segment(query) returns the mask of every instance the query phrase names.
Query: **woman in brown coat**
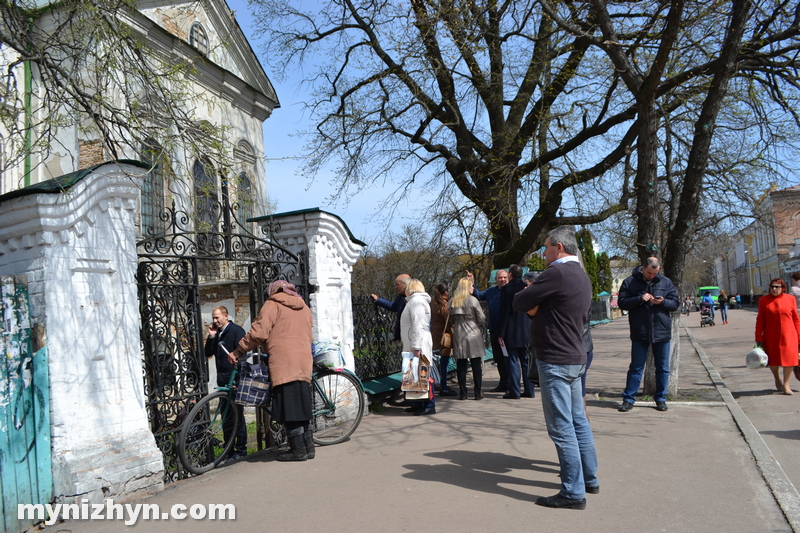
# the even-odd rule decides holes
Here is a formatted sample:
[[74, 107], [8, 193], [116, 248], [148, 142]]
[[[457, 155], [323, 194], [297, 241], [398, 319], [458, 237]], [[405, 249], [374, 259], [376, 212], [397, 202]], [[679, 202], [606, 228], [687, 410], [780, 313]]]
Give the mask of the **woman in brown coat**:
[[456, 392], [448, 388], [447, 383], [447, 373], [452, 351], [452, 347], [444, 347], [441, 343], [442, 336], [445, 331], [452, 336], [453, 330], [453, 324], [449, 319], [449, 310], [448, 306], [449, 298], [449, 285], [447, 281], [443, 281], [436, 285], [433, 298], [430, 303], [431, 313], [431, 330], [434, 354], [438, 351], [440, 356], [440, 396], [455, 396]]
[[250, 330], [229, 357], [234, 364], [241, 355], [261, 345], [265, 348], [272, 385], [272, 419], [285, 424], [290, 450], [277, 456], [280, 461], [303, 461], [315, 456], [311, 425], [312, 411], [311, 381], [312, 371], [312, 318], [311, 311], [290, 283], [280, 280], [270, 284], [267, 291], [268, 297]]

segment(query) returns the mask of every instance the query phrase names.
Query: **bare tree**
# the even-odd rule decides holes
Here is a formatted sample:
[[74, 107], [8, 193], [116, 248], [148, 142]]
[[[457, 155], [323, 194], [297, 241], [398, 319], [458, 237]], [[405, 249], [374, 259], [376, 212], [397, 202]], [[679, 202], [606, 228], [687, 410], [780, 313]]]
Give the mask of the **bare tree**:
[[[285, 0], [255, 0], [252, 4], [265, 39], [265, 56], [285, 70], [296, 64], [311, 68], [306, 78], [316, 91], [308, 105], [318, 125], [309, 138], [309, 168], [313, 173], [338, 157], [342, 191], [352, 191], [391, 178], [401, 183], [395, 194], [403, 195], [413, 185], [458, 192], [482, 212], [492, 236], [495, 266], [521, 261], [548, 228], [559, 224], [592, 225], [626, 209], [635, 198], [641, 255], [668, 248], [668, 254], [678, 259], [691, 241], [702, 199], [698, 198], [712, 153], [736, 166], [729, 145], [714, 144], [714, 131], [722, 115], [731, 131], [766, 119], [773, 102], [786, 106], [796, 101], [795, 60], [797, 29], [793, 3], [776, 1], [763, 2], [757, 11], [745, 0], [722, 3], [647, 0], [610, 4], [601, 0], [552, 3], [546, 0], [413, 0], [389, 2], [374, 0], [331, 0], [314, 11], [301, 11]], [[685, 165], [665, 153], [666, 129], [670, 119], [689, 153]], [[671, 178], [674, 210], [666, 228], [651, 214], [663, 211], [662, 176]], [[759, 147], [782, 142], [786, 137], [763, 135]], [[742, 83], [734, 95], [726, 91], [733, 78]], [[725, 114], [721, 104], [737, 106], [736, 113]], [[675, 273], [682, 269], [666, 260]]]
[[0, 4], [0, 128], [7, 144], [0, 172], [22, 166], [22, 177], [29, 176], [35, 165], [43, 163], [55, 151], [65, 152], [77, 162], [76, 146], [62, 144], [64, 130], [75, 129], [79, 140], [97, 144], [106, 160], [139, 155], [141, 151], [159, 151], [148, 156], [152, 164], [164, 163], [161, 170], [168, 177], [184, 176], [187, 172], [171, 154], [186, 153], [185, 161], [202, 155], [223, 171], [229, 167], [232, 148], [226, 143], [224, 128], [197, 120], [194, 111], [201, 106], [213, 106], [213, 100], [193, 86], [199, 75], [197, 67], [205, 59], [202, 53], [177, 38], [173, 52], [167, 56], [147, 44], [148, 31], [155, 24], [138, 11], [136, 3], [125, 0], [72, 0], [45, 4], [28, 0], [14, 0]]

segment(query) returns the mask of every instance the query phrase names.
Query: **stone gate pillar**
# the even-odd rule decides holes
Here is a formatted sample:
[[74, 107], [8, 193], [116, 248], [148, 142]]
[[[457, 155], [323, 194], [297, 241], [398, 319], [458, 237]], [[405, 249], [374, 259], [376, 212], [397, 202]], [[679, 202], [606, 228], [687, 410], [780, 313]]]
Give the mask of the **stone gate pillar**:
[[163, 488], [163, 460], [149, 427], [146, 413], [140, 349], [138, 299], [135, 277], [137, 265], [135, 218], [138, 193], [136, 177], [146, 171], [132, 164], [107, 163], [0, 196], [0, 275], [28, 274], [31, 322], [44, 325], [50, 378], [53, 489], [56, 500], [63, 503], [100, 502], [109, 497], [122, 502]]
[[345, 223], [338, 216], [315, 208], [297, 211], [260, 217], [255, 221], [269, 229], [268, 233], [277, 244], [296, 254], [306, 251], [308, 263], [308, 283], [310, 287], [310, 305], [314, 320], [314, 340], [329, 340], [339, 343], [348, 369], [355, 372], [355, 365], [353, 356], [354, 338], [351, 286], [352, 268], [365, 244], [353, 237]]

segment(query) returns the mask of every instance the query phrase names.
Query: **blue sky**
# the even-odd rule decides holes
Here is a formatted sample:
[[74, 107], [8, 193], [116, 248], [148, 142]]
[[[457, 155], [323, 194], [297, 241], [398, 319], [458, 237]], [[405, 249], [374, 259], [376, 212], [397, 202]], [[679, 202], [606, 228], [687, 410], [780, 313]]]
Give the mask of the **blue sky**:
[[[338, 189], [332, 182], [336, 176], [331, 172], [318, 176], [312, 181], [301, 173], [303, 162], [300, 158], [303, 151], [304, 140], [299, 133], [312, 127], [301, 103], [306, 97], [300, 87], [301, 75], [289, 76], [282, 82], [278, 82], [268, 61], [259, 55], [259, 59], [277, 92], [281, 107], [274, 110], [272, 116], [266, 120], [263, 127], [265, 143], [267, 189], [271, 199], [277, 203], [277, 211], [282, 212], [317, 207], [336, 214], [344, 220], [355, 237], [372, 245], [388, 227], [393, 231], [398, 231], [404, 221], [398, 217], [389, 222], [384, 215], [373, 216], [380, 201], [386, 195], [381, 187], [375, 187], [350, 198], [348, 202], [330, 203], [329, 198]], [[235, 16], [256, 54], [260, 54], [260, 45], [253, 35], [250, 10], [246, 0], [227, 0], [229, 7], [235, 12]]]

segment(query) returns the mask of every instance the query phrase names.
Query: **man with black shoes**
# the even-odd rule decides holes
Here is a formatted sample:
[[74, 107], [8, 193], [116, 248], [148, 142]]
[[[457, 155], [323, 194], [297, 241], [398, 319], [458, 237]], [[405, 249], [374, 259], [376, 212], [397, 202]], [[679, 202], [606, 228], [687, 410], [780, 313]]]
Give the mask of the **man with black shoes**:
[[658, 258], [651, 257], [646, 260], [645, 264], [634, 269], [633, 274], [624, 280], [619, 292], [618, 303], [620, 309], [629, 311], [629, 323], [632, 346], [631, 351], [631, 363], [628, 370], [622, 404], [619, 408], [620, 413], [631, 411], [635, 402], [635, 395], [639, 388], [648, 352], [651, 345], [654, 358], [656, 381], [656, 390], [654, 397], [657, 411], [667, 411], [666, 394], [669, 380], [670, 368], [669, 355], [672, 330], [670, 314], [680, 307], [679, 295], [670, 279], [660, 273], [660, 263]]
[[[479, 300], [483, 300], [487, 302], [488, 312], [488, 319], [487, 326], [489, 330], [493, 359], [497, 367], [499, 376], [499, 382], [498, 386], [488, 392], [508, 392], [508, 387], [507, 383], [508, 377], [508, 358], [503, 355], [502, 350], [498, 341], [499, 336], [500, 314], [500, 303], [501, 289], [509, 282], [508, 271], [501, 269], [496, 272], [495, 277], [496, 285], [488, 288], [484, 291], [478, 291], [476, 286], [473, 295]], [[466, 271], [467, 277], [474, 280], [472, 272]]]
[[[234, 365], [229, 362], [228, 354], [236, 349], [239, 343], [245, 335], [244, 329], [230, 321], [227, 308], [223, 306], [216, 306], [212, 312], [212, 322], [208, 327], [208, 335], [205, 345], [205, 354], [207, 358], [215, 358], [217, 374], [217, 386], [226, 386], [234, 369]], [[236, 437], [231, 435], [232, 430], [227, 423], [223, 427], [223, 432], [226, 443], [230, 438], [235, 438], [235, 443], [231, 456], [228, 461], [236, 461], [247, 455], [247, 431], [246, 424], [240, 423]], [[244, 407], [240, 405], [234, 405], [239, 412], [239, 419], [244, 421]]]
[[[529, 378], [528, 352], [527, 346], [529, 341], [531, 319], [526, 313], [517, 311], [511, 306], [516, 294], [523, 290], [526, 286], [522, 279], [522, 268], [515, 264], [509, 268], [510, 282], [501, 289], [499, 318], [498, 339], [499, 344], [505, 347], [508, 354], [507, 369], [507, 380], [508, 392], [502, 398], [507, 399], [517, 399], [521, 397], [534, 398], [534, 387]], [[525, 387], [520, 392], [520, 378]]]
[[585, 413], [580, 378], [585, 371], [587, 356], [583, 335], [592, 297], [591, 283], [579, 261], [574, 229], [570, 227], [559, 227], [548, 232], [545, 241], [545, 259], [547, 267], [533, 283], [514, 297], [513, 308], [517, 311], [534, 315], [530, 332], [531, 342], [535, 350], [540, 383], [540, 393], [548, 434], [556, 447], [560, 465], [561, 489], [555, 496], [537, 498], [536, 505], [554, 508], [586, 509], [586, 493], [599, 494], [599, 482], [596, 474], [598, 465], [592, 431]]

